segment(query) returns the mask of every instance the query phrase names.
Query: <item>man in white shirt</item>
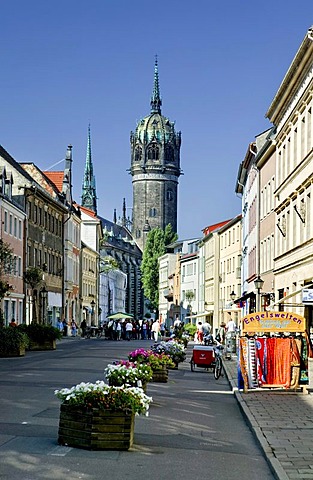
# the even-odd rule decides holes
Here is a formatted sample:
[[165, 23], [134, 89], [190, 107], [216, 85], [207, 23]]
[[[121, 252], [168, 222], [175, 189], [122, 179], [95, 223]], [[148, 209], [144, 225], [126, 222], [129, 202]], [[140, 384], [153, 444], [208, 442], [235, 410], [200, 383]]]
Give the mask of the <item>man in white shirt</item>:
[[130, 341], [132, 334], [133, 325], [131, 321], [129, 320], [127, 320], [127, 322], [125, 326], [126, 338], [129, 342]]
[[226, 329], [227, 333], [236, 332], [237, 327], [236, 326], [235, 322], [231, 319], [227, 322]]

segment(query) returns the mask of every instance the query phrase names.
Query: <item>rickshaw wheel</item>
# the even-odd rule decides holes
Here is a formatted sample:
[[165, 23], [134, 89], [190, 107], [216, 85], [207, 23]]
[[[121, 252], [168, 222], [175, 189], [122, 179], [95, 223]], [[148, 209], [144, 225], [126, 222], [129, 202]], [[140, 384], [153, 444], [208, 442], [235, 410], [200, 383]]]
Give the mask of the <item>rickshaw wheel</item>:
[[193, 360], [191, 360], [190, 363], [191, 371], [194, 372], [195, 370], [195, 364]]
[[214, 370], [214, 377], [217, 381], [219, 379], [221, 374], [222, 368], [222, 362], [219, 356], [218, 358], [217, 356], [216, 361], [216, 362]]

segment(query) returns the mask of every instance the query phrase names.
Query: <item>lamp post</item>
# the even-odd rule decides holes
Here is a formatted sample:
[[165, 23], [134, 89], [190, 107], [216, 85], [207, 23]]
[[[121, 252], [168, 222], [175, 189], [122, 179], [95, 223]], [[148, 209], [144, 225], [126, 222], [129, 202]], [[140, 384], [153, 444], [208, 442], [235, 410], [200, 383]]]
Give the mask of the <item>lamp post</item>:
[[257, 312], [260, 311], [260, 293], [262, 289], [264, 282], [260, 276], [259, 274], [254, 281], [255, 288], [257, 289], [257, 301], [256, 310]]
[[93, 327], [94, 325], [94, 318], [95, 306], [96, 304], [94, 300], [92, 300], [91, 303], [91, 323]]
[[235, 292], [234, 293], [234, 289], [230, 294], [230, 298], [232, 301], [233, 303], [234, 301], [237, 296]]

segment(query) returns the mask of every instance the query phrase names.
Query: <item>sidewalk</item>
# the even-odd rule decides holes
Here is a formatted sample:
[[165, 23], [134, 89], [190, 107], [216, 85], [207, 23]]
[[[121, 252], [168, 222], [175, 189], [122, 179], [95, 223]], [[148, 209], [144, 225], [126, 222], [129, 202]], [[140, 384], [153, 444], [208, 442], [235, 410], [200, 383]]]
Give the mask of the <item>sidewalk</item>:
[[313, 396], [300, 393], [295, 393], [276, 391], [252, 391], [245, 393], [238, 390], [237, 373], [237, 359], [234, 355], [231, 361], [225, 360], [224, 364], [226, 375], [233, 389], [235, 397], [251, 429], [264, 452], [265, 456], [277, 479], [281, 480], [294, 479], [313, 479]]

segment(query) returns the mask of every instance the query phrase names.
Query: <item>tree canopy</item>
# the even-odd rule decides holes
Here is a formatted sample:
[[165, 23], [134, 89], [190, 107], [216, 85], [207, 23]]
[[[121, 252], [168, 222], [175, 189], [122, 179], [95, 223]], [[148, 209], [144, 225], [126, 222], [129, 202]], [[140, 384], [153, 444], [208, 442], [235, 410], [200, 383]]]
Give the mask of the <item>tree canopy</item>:
[[166, 253], [166, 246], [178, 239], [176, 233], [172, 229], [171, 225], [169, 223], [165, 229], [155, 228], [148, 233], [143, 254], [143, 257], [141, 265], [142, 281], [145, 297], [150, 301], [151, 305], [154, 309], [158, 309], [159, 299], [159, 266], [158, 261], [159, 257]]

